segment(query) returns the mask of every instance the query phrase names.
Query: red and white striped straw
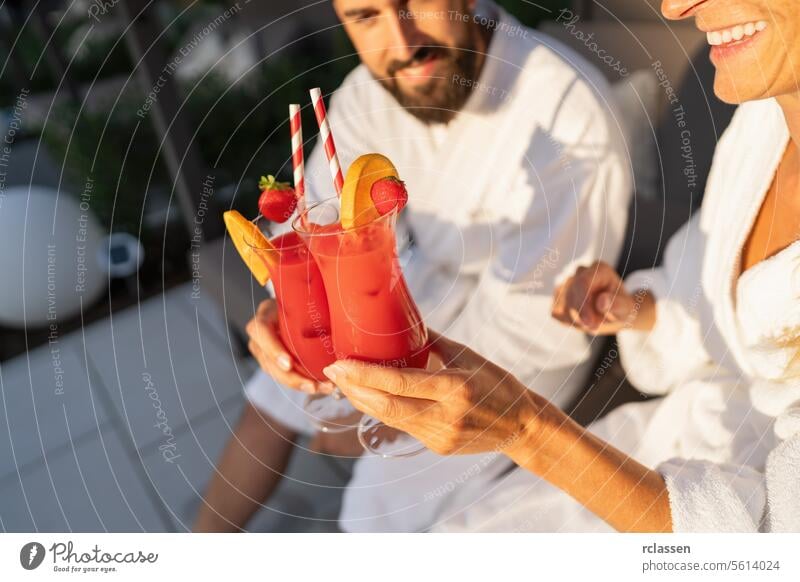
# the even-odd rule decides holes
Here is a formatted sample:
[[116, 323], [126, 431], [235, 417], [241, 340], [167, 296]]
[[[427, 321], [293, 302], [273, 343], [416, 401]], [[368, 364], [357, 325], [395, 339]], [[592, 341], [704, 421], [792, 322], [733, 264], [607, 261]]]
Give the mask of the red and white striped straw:
[[305, 205], [304, 200], [305, 187], [304, 182], [304, 165], [303, 142], [301, 114], [301, 109], [299, 104], [289, 104], [289, 115], [291, 138], [294, 186], [301, 212]]
[[329, 162], [329, 167], [336, 191], [337, 195], [341, 195], [343, 184], [343, 175], [337, 154], [333, 137], [331, 133], [324, 102], [322, 97], [320, 88], [312, 88], [310, 92], [313, 107], [320, 131], [320, 135], [323, 141], [324, 149]]

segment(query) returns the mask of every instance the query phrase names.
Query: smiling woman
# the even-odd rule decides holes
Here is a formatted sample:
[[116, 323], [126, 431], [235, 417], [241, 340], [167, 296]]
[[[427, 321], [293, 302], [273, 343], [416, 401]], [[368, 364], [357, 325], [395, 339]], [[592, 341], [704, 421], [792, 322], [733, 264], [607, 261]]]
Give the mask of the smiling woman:
[[737, 103], [772, 96], [797, 93], [797, 73], [789, 63], [800, 63], [800, 44], [795, 41], [800, 34], [800, 25], [797, 2], [792, 0], [730, 0], [723, 2], [712, 0], [701, 2], [690, 0], [664, 0], [663, 5], [664, 14], [667, 18], [676, 19], [694, 16], [698, 28], [708, 33], [708, 41], [711, 46], [710, 57], [716, 68], [715, 94], [721, 99], [729, 103]]
[[622, 361], [630, 378], [641, 390], [663, 398], [623, 406], [585, 429], [502, 369], [461, 345], [434, 334], [432, 349], [444, 361], [445, 369], [431, 372], [378, 369], [353, 361], [340, 361], [325, 370], [356, 407], [417, 438], [439, 454], [461, 454], [487, 451], [507, 456], [521, 467], [479, 498], [459, 499], [442, 510], [437, 530], [601, 531], [610, 527], [625, 531], [800, 531], [800, 380], [797, 369], [800, 322], [800, 113], [800, 15], [796, 0], [663, 0], [662, 11], [670, 19], [694, 17], [698, 27], [707, 33], [716, 72], [715, 91], [722, 100], [742, 104], [717, 149], [702, 210], [670, 240], [662, 267], [630, 275], [625, 282], [605, 262], [579, 268], [554, 294], [553, 317], [593, 335], [617, 334]]

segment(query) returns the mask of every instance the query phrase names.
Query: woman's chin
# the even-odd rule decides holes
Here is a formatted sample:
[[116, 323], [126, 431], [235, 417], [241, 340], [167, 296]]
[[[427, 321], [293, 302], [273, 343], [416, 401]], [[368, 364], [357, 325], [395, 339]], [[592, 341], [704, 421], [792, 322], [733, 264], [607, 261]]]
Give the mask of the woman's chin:
[[718, 73], [715, 79], [714, 90], [716, 96], [722, 101], [728, 104], [737, 105], [750, 101], [756, 100], [768, 97], [765, 93], [764, 87], [756, 87], [753, 83], [748, 80], [744, 81], [736, 80], [727, 75], [721, 75]]

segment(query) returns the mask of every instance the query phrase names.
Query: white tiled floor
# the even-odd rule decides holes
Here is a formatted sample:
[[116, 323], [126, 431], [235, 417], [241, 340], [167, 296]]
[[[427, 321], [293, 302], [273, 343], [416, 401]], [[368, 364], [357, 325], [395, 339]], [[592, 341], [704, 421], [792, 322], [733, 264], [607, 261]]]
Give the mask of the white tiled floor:
[[130, 455], [112, 429], [93, 433], [89, 439], [54, 453], [50, 453], [31, 471], [19, 478], [15, 475], [0, 485], [0, 497], [3, 507], [2, 522], [6, 531], [122, 531], [126, 532], [149, 531], [163, 531], [167, 523], [159, 507], [137, 474], [136, 465], [130, 461]]
[[241, 392], [252, 367], [246, 361], [244, 369], [214, 330], [202, 321], [188, 302], [185, 287], [180, 287], [159, 298], [153, 299], [92, 326], [85, 331], [87, 353], [102, 382], [108, 389], [116, 410], [138, 447], [151, 445], [163, 437], [162, 430], [154, 425], [158, 423], [155, 401], [163, 412], [162, 420], [173, 431], [180, 430], [190, 419], [219, 407], [219, 403]]
[[89, 376], [83, 355], [83, 349], [79, 336], [73, 336], [34, 350], [10, 362], [3, 363], [0, 369], [1, 392], [0, 397], [0, 452], [0, 479], [19, 468], [24, 469], [27, 465], [43, 456], [44, 452], [64, 448], [69, 441], [69, 435], [76, 439], [108, 421], [108, 413]]
[[[238, 358], [230, 346], [226, 326], [214, 303], [190, 298], [190, 286], [184, 285], [57, 341], [60, 370], [55, 371], [53, 346], [39, 347], [23, 357], [0, 364], [0, 531], [184, 531], [190, 526], [202, 492], [243, 406], [242, 386], [255, 368], [251, 358]], [[253, 520], [248, 528], [260, 531], [334, 531], [341, 489], [346, 482], [346, 472], [335, 471], [320, 457], [298, 450], [287, 472], [289, 476], [263, 510]], [[166, 441], [164, 426], [173, 433], [177, 457], [173, 463], [166, 462], [157, 448]], [[57, 374], [63, 377], [64, 393], [57, 392]]]

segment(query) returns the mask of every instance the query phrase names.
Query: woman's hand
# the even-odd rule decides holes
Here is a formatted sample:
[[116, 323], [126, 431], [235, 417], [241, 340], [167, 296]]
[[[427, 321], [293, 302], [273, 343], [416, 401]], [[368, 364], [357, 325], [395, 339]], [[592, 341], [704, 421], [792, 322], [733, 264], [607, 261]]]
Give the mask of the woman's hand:
[[431, 332], [433, 353], [441, 357], [446, 367], [439, 371], [387, 368], [350, 360], [338, 361], [325, 369], [326, 375], [339, 386], [357, 408], [418, 439], [428, 448], [440, 454], [466, 454], [492, 451], [506, 455], [519, 466], [549, 481], [620, 531], [671, 531], [671, 516], [667, 490], [662, 477], [584, 429], [552, 404], [528, 389], [507, 372], [461, 345]]
[[588, 267], [579, 267], [574, 275], [566, 280], [554, 293], [552, 316], [563, 323], [576, 327], [587, 333], [594, 335], [613, 335], [625, 329], [635, 329], [645, 331], [652, 329], [655, 323], [655, 301], [648, 291], [642, 290], [632, 294], [627, 292], [620, 277], [612, 267], [606, 263], [598, 261]]
[[329, 393], [334, 389], [328, 382], [320, 383], [300, 373], [299, 368], [285, 347], [279, 335], [277, 304], [274, 299], [266, 299], [260, 304], [255, 317], [248, 322], [246, 328], [249, 338], [248, 348], [263, 370], [283, 385], [311, 394], [322, 393]]
[[391, 368], [350, 360], [342, 360], [325, 369], [326, 375], [344, 392], [355, 407], [390, 426], [415, 436], [428, 448], [439, 454], [465, 454], [489, 451], [504, 452], [538, 429], [544, 416], [555, 417], [564, 416], [558, 409], [529, 390], [510, 374], [462, 345], [431, 332], [431, 351], [440, 357], [446, 368], [436, 371]]

